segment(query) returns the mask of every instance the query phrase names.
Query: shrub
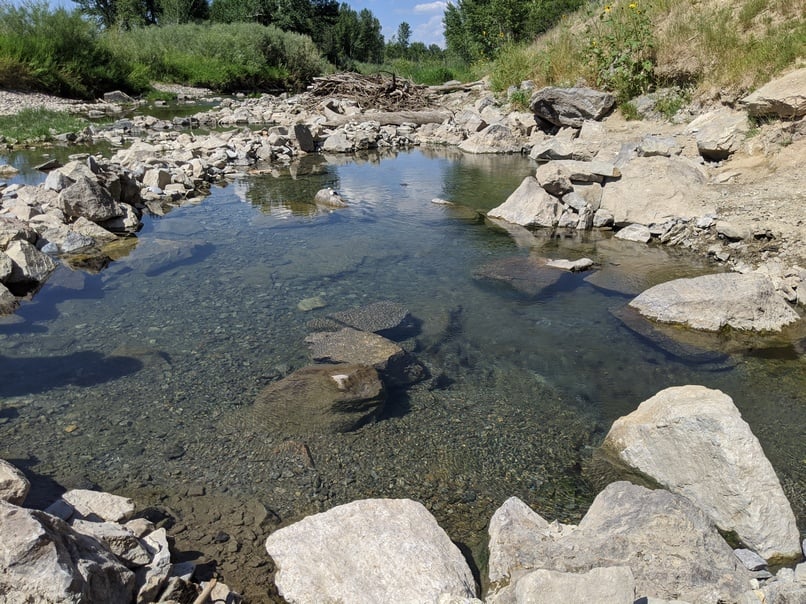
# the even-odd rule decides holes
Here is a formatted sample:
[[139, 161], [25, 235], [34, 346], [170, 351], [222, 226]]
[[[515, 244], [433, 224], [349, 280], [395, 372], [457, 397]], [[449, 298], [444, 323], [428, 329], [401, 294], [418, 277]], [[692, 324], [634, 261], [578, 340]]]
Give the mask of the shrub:
[[84, 128], [88, 122], [84, 119], [65, 112], [48, 110], [41, 108], [27, 108], [14, 115], [6, 116], [0, 116], [0, 132], [5, 138], [21, 141], [48, 140], [57, 134], [78, 131]]

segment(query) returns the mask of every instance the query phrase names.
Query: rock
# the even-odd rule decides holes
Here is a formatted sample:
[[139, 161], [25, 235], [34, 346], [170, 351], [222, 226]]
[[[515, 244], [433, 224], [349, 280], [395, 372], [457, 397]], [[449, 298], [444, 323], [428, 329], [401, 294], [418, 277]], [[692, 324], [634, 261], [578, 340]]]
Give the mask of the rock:
[[274, 560], [277, 570], [275, 580], [279, 593], [289, 602], [308, 603], [344, 601], [354, 604], [375, 604], [379, 602], [436, 602], [443, 593], [453, 597], [470, 598], [476, 596], [473, 577], [461, 553], [422, 504], [406, 499], [393, 500], [371, 499], [355, 501], [309, 517], [271, 534], [266, 541], [266, 550]]
[[348, 205], [341, 196], [341, 195], [331, 188], [320, 189], [315, 195], [314, 201], [317, 205], [321, 205], [326, 207], [337, 208], [345, 207]]
[[49, 172], [43, 185], [45, 189], [54, 191], [58, 193], [67, 188], [74, 182], [72, 180], [58, 170], [54, 170]]
[[103, 99], [105, 103], [112, 103], [131, 104], [135, 103], [135, 99], [134, 99], [127, 94], [119, 90], [103, 93]]
[[697, 200], [697, 190], [707, 182], [707, 176], [701, 167], [687, 159], [677, 157], [671, 158], [657, 156], [653, 157], [635, 157], [621, 166], [621, 180], [610, 182], [604, 187], [600, 207], [611, 211], [617, 224], [634, 223], [649, 225], [662, 223], [675, 218], [690, 218], [716, 212], [714, 208]]
[[93, 539], [77, 533], [61, 520], [41, 511], [27, 510], [0, 500], [0, 533], [4, 536], [0, 550], [0, 600], [10, 603], [59, 602], [130, 602], [133, 595], [134, 575], [115, 559], [114, 555]]
[[602, 446], [602, 452], [622, 466], [648, 477], [654, 482], [688, 499], [701, 508], [721, 530], [734, 532], [749, 547], [766, 559], [788, 559], [800, 556], [800, 539], [794, 515], [776, 475], [756, 438], [729, 397], [720, 391], [698, 386], [684, 386], [665, 389], [643, 403], [632, 413], [615, 421]]
[[536, 178], [529, 176], [523, 180], [521, 184], [507, 199], [504, 203], [488, 212], [488, 217], [501, 219], [511, 223], [523, 226], [555, 228], [562, 213], [562, 205], [540, 186]]
[[615, 235], [616, 238], [628, 241], [647, 243], [651, 240], [651, 233], [649, 228], [641, 224], [631, 224], [618, 230]]
[[151, 559], [147, 565], [139, 569], [136, 574], [136, 587], [137, 591], [136, 604], [146, 604], [154, 601], [171, 573], [170, 551], [165, 528], [159, 528], [143, 538], [143, 543]]
[[547, 266], [546, 258], [530, 255], [531, 256], [515, 256], [492, 261], [476, 269], [473, 274], [474, 278], [479, 279], [497, 281], [505, 283], [519, 292], [531, 297], [536, 297], [555, 284], [563, 277], [563, 272]]
[[149, 563], [151, 557], [132, 531], [116, 523], [110, 522], [94, 522], [77, 519], [70, 525], [77, 532], [91, 537], [107, 546], [114, 555], [130, 569], [140, 567]]
[[625, 482], [616, 482], [607, 486], [596, 498], [577, 529], [556, 539], [534, 540], [533, 550], [523, 554], [536, 562], [536, 567], [554, 571], [580, 573], [599, 567], [628, 566], [634, 576], [637, 596], [683, 600], [700, 604], [715, 604], [719, 601], [736, 601], [747, 588], [751, 575], [741, 564], [705, 514], [687, 499], [664, 490], [651, 490]]
[[282, 434], [335, 433], [351, 431], [370, 420], [385, 401], [385, 392], [376, 370], [365, 365], [335, 364], [309, 366], [296, 371], [279, 381], [271, 384], [258, 395], [255, 406], [255, 414], [267, 423], [271, 430]]
[[586, 183], [601, 182], [607, 178], [613, 179], [621, 177], [621, 171], [612, 163], [600, 161], [558, 160], [553, 162], [557, 169], [565, 172], [570, 180], [575, 183]]
[[82, 489], [72, 489], [63, 494], [61, 498], [72, 506], [82, 518], [90, 520], [102, 520], [112, 522], [120, 522], [126, 520], [134, 513], [135, 507], [131, 499], [107, 493]]
[[111, 242], [117, 240], [118, 236], [99, 225], [83, 217], [79, 217], [74, 223], [70, 225], [71, 230], [79, 234], [90, 238], [99, 243]]
[[315, 152], [316, 148], [315, 143], [310, 128], [304, 124], [295, 124], [293, 127], [293, 131], [294, 137], [300, 150], [309, 153]]
[[77, 218], [82, 216], [94, 222], [100, 222], [121, 216], [125, 213], [120, 205], [114, 201], [110, 193], [93, 179], [85, 176], [79, 176], [75, 183], [66, 188], [59, 193], [59, 207], [69, 218]]
[[303, 299], [297, 304], [297, 309], [303, 312], [307, 312], [327, 306], [327, 304], [324, 299], [320, 296], [315, 296]]
[[321, 149], [326, 152], [347, 153], [354, 150], [354, 146], [352, 142], [348, 140], [347, 136], [343, 129], [339, 129], [326, 138]]
[[612, 95], [587, 88], [568, 88], [546, 87], [533, 94], [530, 100], [530, 108], [533, 113], [542, 119], [557, 126], [568, 126], [581, 129], [585, 120], [599, 120], [606, 116], [615, 106], [615, 100]]
[[559, 602], [576, 602], [588, 604], [632, 604], [635, 600], [635, 581], [630, 567], [622, 566], [594, 568], [587, 572], [568, 573], [541, 569], [532, 571], [517, 579], [511, 586], [487, 599], [488, 604], [555, 604]]
[[715, 223], [715, 229], [720, 236], [730, 241], [739, 241], [752, 238], [752, 232], [749, 227], [741, 226], [731, 222], [722, 220], [717, 220]]
[[735, 549], [734, 553], [748, 570], [755, 571], [763, 570], [767, 568], [767, 561], [752, 550], [741, 548], [743, 549]]
[[613, 213], [609, 210], [602, 208], [595, 210], [593, 217], [592, 226], [595, 228], [604, 228], [613, 226], [615, 221]]
[[144, 187], [157, 187], [164, 190], [172, 181], [171, 174], [168, 170], [161, 168], [152, 168], [145, 172], [142, 182]]
[[530, 158], [538, 161], [575, 159], [576, 146], [573, 142], [557, 139], [556, 137], [552, 137], [544, 141], [536, 144], [532, 148], [529, 154]]
[[27, 478], [16, 467], [4, 460], [0, 459], [0, 500], [16, 505], [22, 505], [30, 489], [30, 484]]
[[683, 324], [690, 328], [717, 332], [724, 327], [761, 332], [779, 331], [785, 326], [798, 320], [799, 316], [776, 292], [771, 279], [766, 275], [759, 273], [722, 273], [665, 282], [650, 288], [632, 300], [629, 304], [643, 315], [660, 322]]
[[341, 362], [375, 367], [393, 385], [411, 384], [425, 377], [425, 370], [418, 362], [405, 353], [402, 348], [395, 343], [379, 335], [350, 328], [344, 328], [334, 332], [321, 332], [310, 334], [305, 341], [310, 345], [312, 359], [318, 362]]
[[141, 226], [140, 218], [137, 212], [131, 205], [125, 204], [118, 204], [121, 211], [119, 216], [109, 220], [99, 221], [101, 227], [111, 232], [122, 233], [135, 233]]
[[698, 151], [703, 158], [713, 161], [720, 161], [726, 159], [732, 154], [739, 149], [749, 130], [749, 124], [745, 113], [726, 108], [721, 108], [698, 117], [689, 124], [687, 132], [695, 134]]
[[511, 131], [504, 125], [495, 123], [488, 126], [479, 132], [470, 134], [468, 138], [459, 144], [459, 148], [464, 152], [476, 154], [499, 153], [520, 153], [522, 149], [523, 145]]
[[384, 300], [359, 307], [328, 315], [329, 318], [344, 326], [368, 332], [379, 332], [392, 330], [400, 326], [409, 314], [408, 309], [401, 304], [391, 301]]
[[15, 296], [0, 282], [0, 315], [13, 313], [19, 307], [19, 302]]
[[6, 282], [12, 274], [14, 265], [12, 259], [4, 252], [0, 249], [0, 282]]
[[680, 155], [682, 148], [673, 137], [665, 137], [649, 135], [644, 137], [637, 148], [637, 152], [639, 156], [644, 157], [660, 156], [669, 157], [673, 155]]
[[806, 115], [806, 68], [801, 68], [769, 82], [740, 101], [750, 115], [762, 117], [773, 115], [786, 119], [796, 119]]
[[6, 254], [12, 261], [13, 265], [11, 275], [7, 278], [6, 283], [25, 283], [29, 282], [42, 283], [56, 267], [56, 263], [48, 256], [38, 250], [32, 245], [26, 241], [13, 241], [7, 247]]
[[576, 260], [560, 259], [551, 259], [547, 260], [546, 265], [548, 267], [558, 268], [564, 270], [572, 272], [577, 272], [584, 271], [592, 267], [594, 263], [590, 258], [581, 258]]
[[570, 177], [570, 171], [564, 168], [560, 162], [551, 161], [538, 167], [536, 173], [536, 179], [539, 185], [547, 192], [557, 197], [561, 197], [568, 193], [574, 192]]

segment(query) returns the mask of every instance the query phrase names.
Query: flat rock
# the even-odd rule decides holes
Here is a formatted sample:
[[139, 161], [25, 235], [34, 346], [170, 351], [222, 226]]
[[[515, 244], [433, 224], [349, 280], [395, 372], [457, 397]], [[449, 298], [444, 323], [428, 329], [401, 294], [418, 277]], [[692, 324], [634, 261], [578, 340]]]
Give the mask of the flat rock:
[[769, 332], [780, 331], [783, 327], [799, 320], [799, 315], [776, 293], [772, 280], [766, 275], [759, 273], [720, 273], [685, 279], [678, 279], [654, 286], [633, 299], [629, 304], [643, 315], [659, 322], [682, 324], [690, 328], [708, 331], [718, 331], [725, 327], [758, 332]]
[[385, 398], [384, 388], [375, 369], [369, 366], [352, 364], [311, 365], [296, 371], [279, 381], [269, 385], [257, 397], [254, 410], [256, 417], [274, 432], [284, 434], [331, 433], [348, 432], [371, 420], [378, 409], [383, 405]]
[[801, 68], [769, 82], [740, 101], [751, 116], [765, 116], [774, 115], [786, 119], [795, 119], [806, 115], [806, 68]]
[[790, 559], [800, 556], [800, 539], [794, 515], [778, 479], [761, 446], [729, 396], [701, 386], [683, 386], [666, 389], [642, 403], [634, 412], [615, 421], [602, 445], [602, 452], [621, 466], [648, 477], [654, 482], [690, 500], [706, 513], [721, 530], [734, 532], [750, 548], [766, 559]]
[[30, 489], [30, 483], [20, 470], [5, 460], [0, 459], [0, 500], [16, 505], [22, 505]]
[[580, 258], [576, 260], [560, 259], [548, 259], [546, 262], [546, 266], [572, 272], [579, 272], [584, 271], [592, 267], [594, 263], [590, 258]]
[[538, 296], [561, 279], [564, 273], [548, 266], [545, 258], [531, 255], [529, 256], [516, 256], [500, 259], [483, 265], [474, 271], [473, 276], [477, 279], [503, 282], [522, 294], [532, 297]]
[[747, 116], [744, 112], [735, 111], [729, 108], [721, 108], [698, 117], [689, 124], [687, 131], [695, 135], [698, 151], [703, 158], [713, 161], [720, 161], [726, 159], [740, 148], [750, 128]]
[[368, 332], [380, 332], [394, 329], [400, 326], [409, 314], [408, 310], [404, 305], [391, 301], [385, 300], [331, 314], [327, 316], [341, 325]]
[[518, 153], [522, 150], [523, 145], [509, 128], [501, 124], [491, 124], [479, 132], [473, 133], [459, 145], [460, 149], [468, 153], [479, 154], [502, 153]]
[[650, 229], [644, 225], [635, 223], [618, 230], [614, 236], [618, 239], [642, 243], [648, 243], [652, 237]]
[[128, 519], [134, 513], [135, 507], [131, 499], [103, 492], [80, 489], [72, 489], [64, 493], [61, 498], [72, 506], [79, 515], [85, 519], [94, 520], [98, 519], [111, 522], [120, 522]]
[[586, 120], [599, 120], [606, 116], [615, 106], [615, 99], [611, 94], [584, 87], [566, 88], [546, 87], [533, 94], [530, 100], [530, 109], [536, 115], [554, 125], [581, 128]]
[[299, 603], [348, 602], [355, 604], [375, 604], [381, 602], [415, 603], [435, 602], [443, 595], [459, 598], [471, 598], [476, 596], [473, 577], [461, 553], [422, 504], [406, 499], [372, 499], [355, 501], [309, 517], [273, 533], [266, 539], [266, 549], [278, 568], [274, 579], [279, 592], [287, 601]]
[[544, 227], [553, 228], [557, 226], [563, 209], [562, 204], [543, 189], [535, 177], [527, 176], [521, 184], [507, 199], [503, 204], [489, 211], [487, 215], [491, 218], [501, 219], [514, 224], [527, 227]]

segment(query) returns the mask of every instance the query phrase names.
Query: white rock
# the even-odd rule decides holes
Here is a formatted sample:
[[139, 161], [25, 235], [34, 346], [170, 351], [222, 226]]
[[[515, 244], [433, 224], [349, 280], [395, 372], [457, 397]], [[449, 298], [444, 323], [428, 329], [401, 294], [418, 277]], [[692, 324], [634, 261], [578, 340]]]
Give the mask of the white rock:
[[788, 559], [800, 556], [800, 537], [794, 515], [776, 475], [761, 446], [729, 396], [720, 391], [698, 386], [691, 385], [665, 389], [643, 403], [632, 413], [615, 421], [602, 445], [603, 452], [632, 471], [638, 471], [674, 493], [680, 494], [696, 504], [724, 531], [734, 531], [745, 544], [766, 559]]
[[556, 227], [563, 210], [562, 205], [542, 188], [534, 177], [529, 176], [524, 179], [519, 187], [509, 197], [503, 204], [489, 211], [487, 215], [491, 218], [498, 218], [521, 226]]
[[62, 495], [62, 499], [71, 505], [79, 515], [87, 519], [100, 519], [111, 522], [120, 522], [126, 520], [134, 513], [135, 507], [131, 499], [103, 492], [80, 489], [72, 489]]
[[650, 229], [646, 226], [641, 224], [633, 223], [617, 231], [615, 237], [623, 240], [644, 243], [648, 243], [651, 239], [651, 234]]
[[555, 604], [561, 602], [571, 602], [589, 604], [632, 604], [635, 600], [635, 581], [629, 566], [595, 568], [583, 573], [560, 572], [552, 570], [540, 569], [532, 571], [520, 578], [500, 596], [488, 600], [490, 604], [504, 603], [523, 604]]
[[290, 602], [303, 603], [340, 602], [375, 604], [382, 602], [411, 603], [435, 602], [443, 594], [472, 598], [475, 590], [472, 574], [460, 552], [422, 504], [409, 500], [370, 499], [357, 501], [311, 516], [271, 534], [266, 541], [266, 548], [278, 567], [275, 582], [281, 595]]
[[30, 484], [26, 477], [16, 467], [4, 460], [0, 459], [0, 499], [15, 505], [22, 505], [30, 489]]

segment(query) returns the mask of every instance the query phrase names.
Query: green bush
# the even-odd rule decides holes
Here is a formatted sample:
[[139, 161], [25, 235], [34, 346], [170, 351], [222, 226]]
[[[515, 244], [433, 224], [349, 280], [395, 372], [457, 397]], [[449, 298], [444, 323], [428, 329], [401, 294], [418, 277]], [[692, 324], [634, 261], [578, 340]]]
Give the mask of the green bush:
[[27, 108], [14, 115], [6, 116], [0, 116], [0, 134], [7, 140], [25, 141], [48, 140], [57, 134], [80, 131], [88, 124], [87, 120], [70, 114], [66, 112], [48, 110], [41, 108]]
[[411, 80], [417, 84], [426, 85], [440, 85], [448, 81], [457, 80], [466, 82], [479, 79], [474, 69], [463, 61], [456, 59], [426, 59], [419, 61], [415, 61], [403, 58], [398, 58], [387, 62], [381, 66], [370, 64], [357, 64], [357, 71], [365, 74], [374, 73], [380, 69]]
[[135, 72], [146, 74], [151, 79], [208, 87], [222, 91], [284, 87], [299, 88], [325, 69], [325, 64], [316, 48], [308, 37], [253, 23], [211, 24], [179, 24], [160, 27], [146, 27], [127, 31], [109, 30], [104, 37], [105, 46], [121, 60], [135, 66]]
[[133, 78], [127, 65], [114, 56], [100, 43], [97, 25], [85, 19], [77, 12], [69, 12], [62, 8], [51, 10], [45, 2], [26, 3], [17, 8], [3, 1], [0, 5], [0, 84], [9, 87], [40, 90], [64, 96], [90, 99], [110, 90], [118, 88], [135, 94], [147, 87], [147, 82]]

